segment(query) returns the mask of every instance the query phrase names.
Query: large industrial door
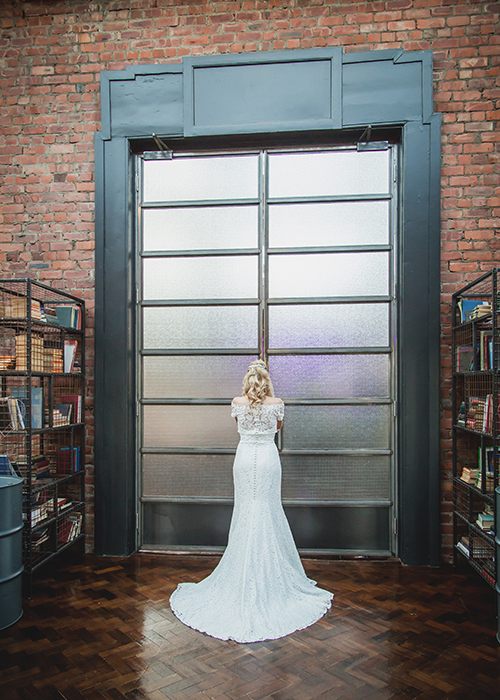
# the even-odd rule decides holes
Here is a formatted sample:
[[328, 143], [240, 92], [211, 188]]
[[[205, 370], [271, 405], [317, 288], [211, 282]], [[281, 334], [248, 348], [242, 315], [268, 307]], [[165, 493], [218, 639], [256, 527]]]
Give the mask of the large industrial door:
[[241, 381], [249, 363], [260, 354], [268, 361], [276, 393], [286, 401], [285, 422], [278, 439], [283, 469], [283, 500], [298, 545], [301, 549], [366, 553], [394, 553], [395, 465], [394, 270], [396, 149], [363, 152], [348, 148], [336, 149], [181, 155], [161, 160], [142, 160], [138, 225], [138, 425], [141, 547], [157, 549], [215, 548], [226, 544], [232, 501], [232, 461], [238, 438], [229, 408], [230, 398], [241, 393]]

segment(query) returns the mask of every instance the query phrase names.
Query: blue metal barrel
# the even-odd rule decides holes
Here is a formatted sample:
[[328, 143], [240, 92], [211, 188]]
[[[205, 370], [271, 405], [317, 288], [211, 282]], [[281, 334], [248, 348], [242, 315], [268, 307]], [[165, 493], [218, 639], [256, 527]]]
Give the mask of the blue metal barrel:
[[18, 477], [0, 476], [0, 630], [12, 625], [22, 616], [22, 574], [23, 570], [22, 559], [22, 532], [23, 528], [22, 513], [22, 479]]
[[497, 640], [500, 644], [500, 535], [499, 531], [500, 519], [500, 486], [495, 489], [495, 497], [496, 501], [495, 506], [495, 534], [496, 556], [496, 576], [497, 616]]

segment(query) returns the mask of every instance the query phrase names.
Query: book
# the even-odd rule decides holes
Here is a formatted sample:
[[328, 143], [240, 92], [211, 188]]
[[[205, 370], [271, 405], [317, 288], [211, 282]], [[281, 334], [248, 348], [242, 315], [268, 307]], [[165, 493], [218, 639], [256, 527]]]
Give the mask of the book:
[[57, 474], [69, 474], [78, 472], [80, 469], [80, 448], [77, 446], [73, 448], [73, 456], [71, 459], [71, 452], [70, 447], [59, 447], [57, 452], [56, 463]]
[[73, 372], [76, 355], [77, 352], [78, 342], [77, 340], [64, 340], [64, 372], [69, 373]]
[[80, 306], [73, 304], [68, 304], [66, 305], [58, 305], [55, 309], [60, 326], [77, 329], [81, 329], [81, 317]]
[[11, 426], [11, 422], [9, 405], [6, 397], [0, 397], [0, 431], [8, 430]]
[[25, 406], [20, 399], [10, 397], [5, 398], [8, 408], [10, 420], [7, 428], [15, 431], [20, 430], [24, 430], [26, 426], [25, 423]]
[[82, 394], [69, 394], [67, 395], [62, 395], [59, 400], [63, 403], [72, 403], [73, 407], [72, 415], [75, 423], [82, 423]]
[[474, 351], [473, 347], [467, 346], [460, 346], [456, 348], [457, 356], [456, 371], [459, 372], [465, 372], [473, 370], [473, 365]]
[[13, 467], [7, 454], [0, 454], [0, 475], [7, 476], [17, 476], [17, 475]]
[[491, 330], [483, 330], [479, 332], [479, 370], [487, 370], [492, 369], [490, 362], [489, 344], [492, 338]]
[[[31, 429], [43, 429], [43, 392], [41, 387], [32, 387], [31, 392]], [[11, 388], [11, 396], [18, 399], [23, 403], [24, 409], [24, 415], [26, 415], [27, 393], [26, 387]]]

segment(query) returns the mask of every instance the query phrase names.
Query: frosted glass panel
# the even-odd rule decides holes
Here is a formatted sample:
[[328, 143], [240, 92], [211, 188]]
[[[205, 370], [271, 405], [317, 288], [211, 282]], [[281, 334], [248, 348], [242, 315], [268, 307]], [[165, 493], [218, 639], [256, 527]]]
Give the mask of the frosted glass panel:
[[258, 244], [258, 206], [235, 206], [233, 207], [213, 207], [157, 209], [143, 209], [143, 250], [187, 250], [256, 248]]
[[269, 156], [269, 185], [270, 197], [294, 197], [360, 194], [385, 194], [389, 192], [389, 158], [390, 150], [369, 152], [343, 151], [285, 154], [273, 154]]
[[185, 499], [196, 498], [200, 499], [221, 498], [232, 498], [234, 493], [232, 474], [233, 455], [181, 455], [169, 454], [165, 455], [145, 454], [143, 458], [143, 496], [157, 496]]
[[358, 347], [376, 347], [389, 345], [389, 305], [385, 303], [377, 304], [351, 304], [276, 306], [269, 306], [269, 343], [271, 348]]
[[236, 447], [238, 440], [238, 435], [235, 422], [231, 415], [231, 410], [229, 402], [227, 406], [186, 405], [164, 406], [143, 406], [143, 447], [171, 447], [227, 448]]
[[282, 469], [283, 473], [282, 496], [283, 500], [344, 500], [348, 501], [359, 500], [389, 500], [391, 496], [391, 469], [389, 456], [366, 455], [361, 456], [349, 455], [317, 455], [313, 456], [301, 455], [282, 455]]
[[372, 253], [334, 253], [294, 255], [272, 255], [269, 259], [269, 296], [277, 298], [293, 297], [356, 296], [389, 295], [389, 255], [385, 252], [374, 252]]
[[143, 260], [143, 299], [201, 299], [258, 298], [258, 256], [214, 256], [212, 257], [199, 257], [147, 258]]
[[361, 201], [359, 202], [348, 202], [271, 205], [269, 209], [269, 247], [342, 246], [386, 244], [389, 242], [389, 203], [385, 201]]
[[287, 406], [285, 410], [285, 421], [283, 431], [283, 448], [294, 449], [348, 449], [352, 448], [375, 449], [389, 449], [389, 416], [390, 407], [386, 405], [341, 405], [339, 406]]
[[183, 201], [254, 198], [258, 197], [258, 156], [254, 155], [248, 156], [186, 157], [175, 158], [171, 160], [144, 161], [143, 182], [144, 202], [162, 201]]
[[306, 355], [304, 356], [272, 356], [269, 360], [269, 366], [276, 395], [286, 398], [357, 398], [361, 397], [382, 398], [389, 397], [390, 386], [389, 381], [389, 355]]
[[258, 306], [233, 306], [199, 307], [159, 307], [143, 308], [143, 328], [144, 338], [143, 345], [145, 349], [163, 348], [168, 349], [178, 349], [201, 348], [205, 349], [258, 348]]
[[144, 356], [143, 361], [143, 397], [148, 398], [231, 398], [241, 394], [242, 380], [250, 363], [258, 357], [256, 355], [250, 356]]

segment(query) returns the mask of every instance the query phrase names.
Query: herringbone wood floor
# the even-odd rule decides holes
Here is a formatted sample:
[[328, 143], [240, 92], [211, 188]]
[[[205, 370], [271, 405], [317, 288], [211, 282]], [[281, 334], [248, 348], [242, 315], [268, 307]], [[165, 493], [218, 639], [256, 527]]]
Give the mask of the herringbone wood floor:
[[0, 700], [216, 700], [312, 700], [319, 697], [325, 700], [416, 700], [486, 700], [500, 697], [500, 651], [495, 639], [494, 592], [472, 572], [457, 573], [452, 568], [434, 569], [404, 567], [394, 561], [382, 562], [317, 560], [304, 562], [308, 574], [335, 594], [333, 607], [322, 620], [309, 628], [279, 640], [244, 645], [216, 640], [183, 626], [171, 613], [167, 599], [179, 581], [198, 581], [216, 565], [217, 558], [136, 555], [128, 559], [105, 559], [89, 556], [82, 562], [67, 561], [38, 575], [31, 600], [25, 602], [23, 619], [0, 635]]

